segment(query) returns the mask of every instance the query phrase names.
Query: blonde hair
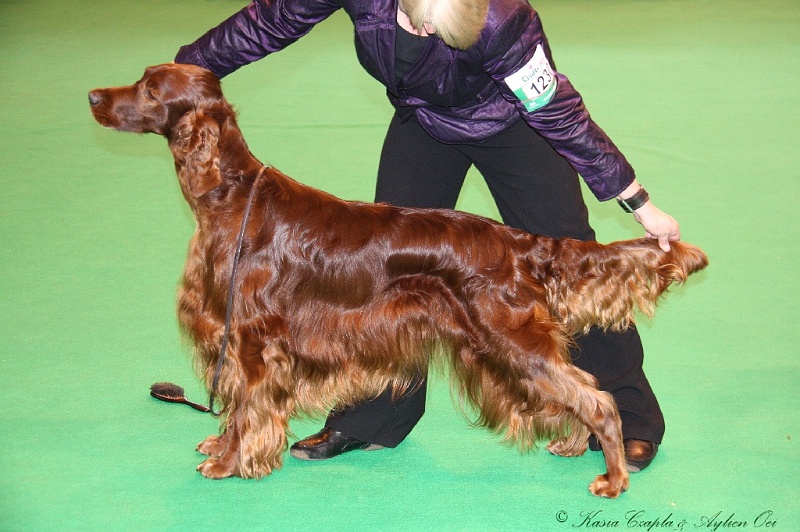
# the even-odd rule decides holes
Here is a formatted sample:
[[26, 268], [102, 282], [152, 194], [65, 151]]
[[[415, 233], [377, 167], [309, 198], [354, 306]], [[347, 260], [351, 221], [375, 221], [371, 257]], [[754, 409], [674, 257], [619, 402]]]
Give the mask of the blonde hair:
[[457, 49], [464, 50], [472, 46], [478, 39], [486, 21], [489, 0], [399, 0], [400, 7], [415, 28], [423, 28], [423, 24], [427, 23], [435, 29], [436, 34], [449, 46]]

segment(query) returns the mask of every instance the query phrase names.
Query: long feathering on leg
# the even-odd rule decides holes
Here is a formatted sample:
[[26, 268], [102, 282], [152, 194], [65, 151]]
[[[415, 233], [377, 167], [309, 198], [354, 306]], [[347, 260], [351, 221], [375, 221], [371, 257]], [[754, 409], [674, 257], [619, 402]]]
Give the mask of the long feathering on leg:
[[595, 434], [609, 452], [605, 454], [607, 473], [597, 477], [589, 489], [597, 496], [616, 497], [628, 487], [628, 479], [622, 448], [621, 423], [613, 400], [609, 394], [597, 390], [596, 379], [569, 363], [567, 351], [569, 340], [558, 324], [535, 321], [515, 330], [504, 330], [500, 340], [490, 341], [488, 350], [483, 353], [462, 349], [454, 358], [455, 385], [460, 385], [462, 394], [479, 412], [476, 424], [505, 435], [505, 440], [514, 443], [523, 451], [534, 447], [538, 440], [548, 438], [553, 440], [547, 448], [550, 452], [564, 456], [578, 456], [586, 450], [589, 431]]
[[[547, 338], [547, 345], [528, 346], [536, 351], [523, 354], [512, 344], [497, 345], [497, 341], [489, 343], [494, 345], [477, 352], [472, 344], [464, 344], [452, 351], [452, 389], [458, 392], [458, 401], [465, 416], [472, 419], [471, 412], [478, 414], [471, 422], [503, 436], [504, 441], [515, 444], [522, 452], [534, 448], [539, 440], [548, 439], [554, 440], [583, 439], [584, 449], [588, 434], [584, 426], [561, 404], [543, 399], [550, 380], [544, 376], [554, 372], [553, 368], [567, 364], [569, 339], [557, 323], [536, 323], [539, 338]], [[552, 391], [553, 397], [570, 390]], [[575, 455], [583, 453], [573, 447], [571, 452]], [[594, 382], [586, 382], [591, 386], [597, 386]], [[555, 362], [548, 360], [550, 356]]]

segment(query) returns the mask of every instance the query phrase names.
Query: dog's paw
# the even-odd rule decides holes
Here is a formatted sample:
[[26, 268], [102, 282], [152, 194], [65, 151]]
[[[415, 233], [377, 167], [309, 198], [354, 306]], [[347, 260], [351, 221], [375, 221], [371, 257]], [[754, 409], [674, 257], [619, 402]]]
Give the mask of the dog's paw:
[[571, 437], [553, 439], [547, 446], [546, 449], [552, 454], [565, 457], [574, 457], [583, 455], [588, 447], [588, 443], [586, 439], [578, 440]]
[[211, 479], [218, 479], [227, 478], [235, 475], [235, 468], [228, 462], [215, 458], [209, 458], [197, 466], [197, 470], [205, 477]]
[[622, 475], [618, 478], [610, 479], [608, 473], [597, 476], [595, 480], [590, 484], [589, 489], [592, 494], [596, 496], [608, 498], [616, 498], [628, 488], [629, 484], [629, 480], [627, 475]]
[[222, 456], [228, 444], [225, 434], [218, 436], [210, 436], [196, 446], [196, 450], [202, 454], [211, 457], [217, 457]]

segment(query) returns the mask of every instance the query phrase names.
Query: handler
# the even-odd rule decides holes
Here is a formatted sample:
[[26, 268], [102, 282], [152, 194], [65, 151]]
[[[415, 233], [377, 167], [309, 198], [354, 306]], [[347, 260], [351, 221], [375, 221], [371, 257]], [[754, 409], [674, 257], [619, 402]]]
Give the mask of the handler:
[[[482, 173], [506, 225], [555, 238], [595, 239], [579, 184], [578, 172], [599, 201], [616, 199], [666, 251], [680, 236], [678, 222], [655, 206], [635, 178], [633, 169], [606, 134], [593, 122], [579, 94], [564, 75], [557, 71], [538, 15], [525, 0], [283, 0], [281, 0], [256, 0], [190, 45], [181, 48], [175, 60], [207, 68], [221, 78], [247, 64], [287, 47], [341, 7], [354, 22], [356, 55], [365, 70], [384, 85], [395, 112], [388, 129], [380, 159], [375, 200], [410, 207], [454, 208], [468, 168], [473, 164]], [[648, 466], [655, 457], [664, 432], [663, 415], [642, 368], [643, 352], [638, 332], [633, 328], [619, 334], [594, 330], [577, 338], [572, 362], [597, 378], [601, 389], [611, 392], [620, 410], [628, 469], [636, 472]], [[292, 456], [307, 460], [327, 459], [352, 450], [395, 447], [406, 437], [424, 413], [426, 391], [424, 377], [414, 391], [393, 401], [390, 389], [373, 401], [332, 411], [322, 431], [291, 446]]]

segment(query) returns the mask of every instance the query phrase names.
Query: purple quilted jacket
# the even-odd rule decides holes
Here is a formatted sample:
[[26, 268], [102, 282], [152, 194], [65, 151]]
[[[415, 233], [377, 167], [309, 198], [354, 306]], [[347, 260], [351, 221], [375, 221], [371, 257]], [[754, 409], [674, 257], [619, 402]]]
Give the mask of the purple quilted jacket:
[[251, 4], [208, 32], [195, 42], [180, 49], [175, 62], [195, 64], [207, 68], [220, 77], [288, 46], [338, 9], [344, 9], [354, 23], [356, 53], [362, 67], [387, 88], [387, 96], [400, 115], [408, 118], [412, 113], [432, 136], [446, 143], [480, 142], [506, 129], [522, 118], [573, 165], [599, 200], [607, 200], [617, 195], [634, 180], [634, 170], [606, 134], [592, 120], [579, 95], [566, 77], [554, 69], [551, 53], [538, 15], [525, 0], [490, 0], [487, 22], [477, 43], [466, 51], [451, 49], [435, 36], [429, 38], [417, 62], [399, 82], [395, 78], [395, 44], [397, 0], [254, 0]]

